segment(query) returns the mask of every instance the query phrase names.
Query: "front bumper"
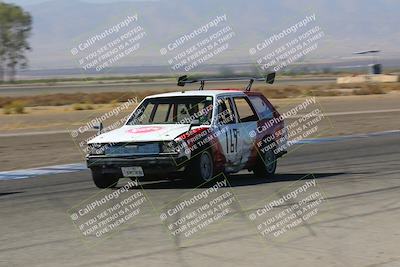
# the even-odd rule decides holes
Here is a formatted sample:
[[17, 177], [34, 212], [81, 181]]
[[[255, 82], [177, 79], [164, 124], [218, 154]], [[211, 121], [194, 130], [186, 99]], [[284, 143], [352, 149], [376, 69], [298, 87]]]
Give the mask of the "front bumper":
[[181, 157], [179, 158], [174, 155], [163, 155], [141, 156], [100, 156], [90, 155], [86, 157], [87, 167], [91, 169], [95, 169], [100, 170], [104, 173], [116, 173], [121, 174], [121, 167], [129, 167], [138, 166], [142, 167], [145, 176], [149, 174], [163, 174], [174, 173], [182, 170], [188, 160], [188, 157]]

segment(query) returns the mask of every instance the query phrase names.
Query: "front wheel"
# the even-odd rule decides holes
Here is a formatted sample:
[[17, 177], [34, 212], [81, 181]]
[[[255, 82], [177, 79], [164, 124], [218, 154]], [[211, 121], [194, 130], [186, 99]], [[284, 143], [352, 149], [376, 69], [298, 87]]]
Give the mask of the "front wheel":
[[189, 179], [193, 179], [194, 177], [194, 181], [198, 184], [201, 184], [210, 181], [214, 176], [214, 163], [213, 158], [210, 152], [210, 151], [207, 150], [202, 152], [194, 158], [192, 159], [192, 163], [187, 166], [186, 169], [186, 175], [189, 176], [184, 178]]
[[102, 189], [107, 188], [115, 187], [117, 184], [119, 180], [119, 179], [117, 176], [109, 174], [104, 174], [97, 170], [92, 170], [92, 176], [94, 183], [97, 187]]
[[272, 178], [275, 173], [277, 165], [277, 159], [275, 154], [272, 149], [268, 149], [263, 155], [261, 155], [253, 171], [255, 175], [259, 178]]

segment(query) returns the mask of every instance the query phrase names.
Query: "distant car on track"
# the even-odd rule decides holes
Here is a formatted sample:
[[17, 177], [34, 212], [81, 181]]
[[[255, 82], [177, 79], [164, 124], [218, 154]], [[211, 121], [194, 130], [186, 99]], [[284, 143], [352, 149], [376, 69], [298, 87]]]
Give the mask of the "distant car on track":
[[91, 170], [94, 183], [98, 188], [105, 188], [115, 186], [120, 178], [127, 177], [132, 179], [161, 178], [170, 178], [181, 177], [197, 184], [207, 182], [221, 172], [228, 174], [247, 169], [262, 177], [271, 177], [275, 172], [278, 158], [287, 151], [276, 149], [262, 149], [266, 146], [278, 148], [282, 145], [284, 130], [284, 122], [277, 119], [280, 115], [273, 106], [261, 93], [249, 91], [254, 80], [266, 80], [268, 84], [273, 82], [275, 73], [263, 78], [247, 78], [250, 82], [245, 91], [236, 89], [203, 90], [205, 81], [217, 79], [207, 79], [189, 80], [185, 75], [179, 78], [178, 85], [183, 86], [187, 83], [201, 82], [200, 90], [158, 94], [146, 97], [138, 106], [122, 127], [105, 133], [101, 133], [88, 142], [89, 150], [87, 157], [87, 165]]

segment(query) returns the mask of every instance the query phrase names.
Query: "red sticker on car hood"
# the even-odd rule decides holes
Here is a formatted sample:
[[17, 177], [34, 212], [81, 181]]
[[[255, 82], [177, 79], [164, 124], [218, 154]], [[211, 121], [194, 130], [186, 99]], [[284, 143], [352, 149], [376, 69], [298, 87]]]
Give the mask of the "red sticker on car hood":
[[163, 127], [155, 126], [145, 126], [147, 127], [142, 127], [134, 129], [130, 129], [126, 131], [127, 133], [134, 134], [140, 134], [152, 132], [161, 130], [162, 128]]

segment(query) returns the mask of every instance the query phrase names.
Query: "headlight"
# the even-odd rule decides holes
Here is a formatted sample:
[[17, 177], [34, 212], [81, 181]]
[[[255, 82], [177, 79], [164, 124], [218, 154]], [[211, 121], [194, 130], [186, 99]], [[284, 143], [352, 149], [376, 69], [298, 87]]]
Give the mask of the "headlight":
[[167, 141], [169, 142], [164, 142], [162, 146], [162, 152], [165, 153], [178, 153], [180, 149], [178, 143], [174, 141]]
[[88, 146], [89, 150], [89, 154], [94, 155], [103, 155], [105, 151], [106, 147], [106, 145], [102, 144], [89, 144]]
[[189, 153], [185, 153], [189, 151], [187, 145], [183, 140], [177, 139], [176, 140], [167, 142], [164, 142], [163, 145], [162, 151], [165, 153], [178, 153], [178, 156], [189, 156], [190, 152]]

